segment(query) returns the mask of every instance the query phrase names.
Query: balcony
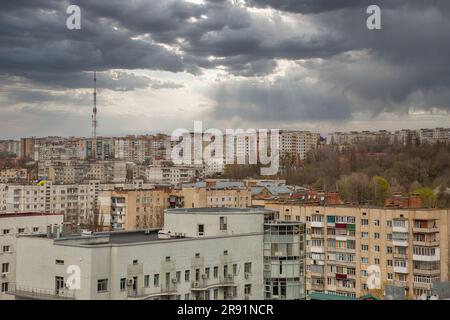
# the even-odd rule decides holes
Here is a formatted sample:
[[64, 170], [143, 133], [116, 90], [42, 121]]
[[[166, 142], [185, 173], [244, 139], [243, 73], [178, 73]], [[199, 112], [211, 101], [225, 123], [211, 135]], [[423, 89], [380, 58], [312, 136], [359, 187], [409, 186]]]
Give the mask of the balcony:
[[406, 225], [404, 226], [393, 226], [392, 229], [393, 233], [397, 232], [400, 233], [408, 233], [408, 226]]
[[440, 252], [437, 250], [435, 253], [435, 255], [421, 255], [413, 254], [413, 260], [416, 261], [434, 262], [440, 261]]
[[439, 240], [427, 241], [421, 241], [415, 240], [414, 239], [413, 244], [419, 246], [423, 246], [428, 247], [426, 246], [433, 247], [438, 247], [440, 244]]
[[432, 289], [432, 283], [418, 282], [414, 282], [413, 285], [414, 288], [418, 288], [430, 290]]
[[435, 227], [414, 227], [413, 230], [414, 233], [435, 233], [439, 232], [439, 228]]
[[194, 291], [203, 291], [208, 290], [213, 288], [226, 287], [232, 287], [236, 284], [234, 282], [234, 278], [232, 275], [228, 275], [224, 277], [220, 277], [219, 279], [202, 279], [198, 281], [193, 281], [191, 284], [191, 290]]
[[393, 246], [404, 247], [408, 247], [408, 240], [393, 240], [392, 243], [393, 241]]
[[137, 290], [129, 290], [127, 296], [129, 301], [130, 300], [146, 300], [154, 298], [164, 297], [168, 297], [173, 296], [178, 294], [176, 284], [170, 284], [172, 285], [160, 287], [160, 290], [152, 292], [145, 292], [145, 288], [139, 291]]
[[415, 275], [433, 276], [440, 276], [440, 269], [429, 270], [421, 269], [414, 268], [413, 271]]
[[311, 223], [311, 227], [315, 227], [320, 228], [324, 227], [324, 223], [321, 221], [312, 221]]
[[311, 246], [311, 247], [310, 251], [316, 253], [324, 253], [324, 247], [315, 246]]
[[56, 289], [45, 289], [33, 287], [18, 285], [14, 283], [10, 283], [8, 293], [6, 294], [13, 295], [17, 298], [36, 300], [75, 300], [75, 291], [66, 289], [54, 290]]
[[393, 255], [394, 258], [404, 259], [408, 259], [408, 254], [406, 253], [402, 253], [394, 252]]
[[395, 280], [394, 283], [395, 286], [406, 287], [404, 288], [408, 287], [408, 283], [407, 281], [399, 280]]
[[310, 234], [311, 238], [316, 239], [322, 239], [324, 238], [324, 234], [321, 234], [314, 233]]
[[408, 267], [396, 266], [393, 267], [395, 273], [408, 274]]

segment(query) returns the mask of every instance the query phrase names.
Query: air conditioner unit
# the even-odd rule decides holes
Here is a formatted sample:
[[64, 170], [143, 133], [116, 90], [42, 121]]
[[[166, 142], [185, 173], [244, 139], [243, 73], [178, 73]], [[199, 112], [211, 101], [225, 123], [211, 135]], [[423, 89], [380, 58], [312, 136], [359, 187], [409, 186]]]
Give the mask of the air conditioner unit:
[[246, 280], [247, 279], [250, 277], [250, 273], [248, 272], [247, 271], [244, 275]]
[[175, 284], [178, 282], [177, 279], [172, 279], [172, 283]]
[[202, 279], [207, 279], [207, 275], [205, 274], [203, 274], [202, 277]]

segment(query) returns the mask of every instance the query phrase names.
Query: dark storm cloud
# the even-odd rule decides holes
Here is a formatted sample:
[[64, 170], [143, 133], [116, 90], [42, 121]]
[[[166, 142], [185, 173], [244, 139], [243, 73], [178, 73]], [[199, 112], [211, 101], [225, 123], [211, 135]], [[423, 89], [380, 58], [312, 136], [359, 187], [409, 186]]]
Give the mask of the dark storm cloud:
[[[9, 94], [2, 94], [11, 101], [42, 101], [58, 99], [60, 95], [52, 91], [84, 89], [92, 87], [92, 70], [99, 70], [99, 88], [117, 91], [128, 91], [145, 88], [162, 89], [178, 89], [181, 84], [161, 81], [131, 74], [134, 69], [162, 70], [175, 73], [186, 72], [196, 75], [208, 69], [224, 69], [230, 81], [212, 87], [208, 94], [217, 104], [211, 115], [219, 119], [235, 117], [247, 120], [302, 121], [328, 119], [345, 120], [360, 112], [375, 115], [385, 112], [407, 113], [411, 108], [449, 110], [450, 75], [448, 71], [450, 52], [450, 0], [425, 1], [419, 0], [246, 0], [246, 6], [233, 5], [230, 1], [210, 0], [197, 4], [179, 0], [156, 1], [142, 0], [129, 1], [117, 0], [79, 0], [72, 2], [82, 8], [82, 31], [70, 31], [65, 28], [67, 1], [51, 0], [18, 0], [2, 4], [0, 15], [0, 76], [7, 79]], [[369, 31], [366, 27], [366, 7], [377, 3], [382, 9], [382, 31]], [[289, 60], [294, 67], [288, 73], [274, 75], [281, 60]], [[14, 90], [13, 86], [34, 86], [40, 90], [27, 93], [21, 88]], [[253, 8], [274, 8], [268, 13]], [[265, 76], [270, 76], [276, 80], [266, 81]], [[125, 70], [117, 74], [109, 70]]]

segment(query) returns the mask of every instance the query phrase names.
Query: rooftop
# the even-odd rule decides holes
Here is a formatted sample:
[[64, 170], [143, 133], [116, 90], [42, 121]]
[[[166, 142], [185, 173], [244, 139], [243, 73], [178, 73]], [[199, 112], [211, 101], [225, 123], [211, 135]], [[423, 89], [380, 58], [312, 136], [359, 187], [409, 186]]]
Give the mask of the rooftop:
[[273, 213], [273, 210], [261, 208], [231, 208], [220, 207], [216, 208], [186, 208], [166, 209], [166, 213], [173, 214], [184, 214], [182, 213], [191, 214], [218, 214], [222, 213], [235, 214], [250, 214]]
[[8, 218], [21, 217], [40, 216], [62, 216], [65, 214], [61, 213], [57, 213], [37, 212], [15, 212], [13, 213], [0, 213], [0, 218]]

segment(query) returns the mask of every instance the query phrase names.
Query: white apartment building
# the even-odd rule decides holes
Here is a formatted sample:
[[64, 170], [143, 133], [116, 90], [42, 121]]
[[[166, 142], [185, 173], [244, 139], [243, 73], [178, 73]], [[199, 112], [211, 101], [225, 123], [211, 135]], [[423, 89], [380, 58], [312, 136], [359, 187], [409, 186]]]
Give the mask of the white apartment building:
[[200, 166], [169, 166], [151, 165], [146, 168], [145, 173], [146, 178], [149, 183], [155, 183], [172, 184], [176, 185], [184, 183], [188, 183], [193, 181], [197, 178], [202, 178], [204, 174], [203, 168]]
[[[283, 238], [273, 231], [264, 239], [265, 222], [273, 217], [274, 212], [266, 209], [199, 208], [195, 209], [168, 209], [165, 213], [165, 225], [163, 231], [154, 230], [123, 232], [99, 233], [86, 236], [62, 237], [58, 239], [44, 235], [18, 237], [16, 284], [8, 291], [18, 299], [120, 299], [137, 300], [160, 299], [203, 300], [242, 299], [264, 299], [265, 285], [263, 268], [271, 269], [269, 288], [275, 287], [276, 296], [270, 296], [275, 299], [300, 298], [302, 282], [300, 278], [303, 260], [294, 258], [297, 264], [284, 268], [274, 262], [284, 254], [301, 256], [301, 249], [278, 245], [272, 249], [271, 238], [289, 242], [290, 238], [283, 227]], [[79, 289], [71, 290], [67, 285], [69, 271], [75, 267], [80, 271]], [[283, 281], [279, 284], [279, 278], [298, 279], [297, 289]], [[297, 235], [301, 231], [298, 227], [290, 229]], [[267, 251], [267, 264], [264, 268], [265, 247]], [[292, 240], [297, 245], [299, 240]]]
[[0, 213], [0, 296], [0, 300], [12, 299], [13, 297], [5, 293], [7, 292], [15, 282], [17, 243], [17, 235], [29, 234], [45, 232], [48, 225], [61, 224], [63, 221], [63, 214], [33, 213], [22, 213]]
[[301, 160], [306, 160], [308, 153], [312, 150], [316, 150], [320, 140], [320, 134], [306, 131], [284, 130], [280, 132], [279, 142], [280, 150], [280, 156], [287, 154], [295, 155]]
[[96, 204], [97, 199], [100, 189], [100, 185], [104, 189], [109, 187], [113, 188], [113, 185], [102, 185], [97, 181], [91, 181], [87, 184], [73, 185], [56, 185], [49, 182], [41, 186], [33, 185], [22, 185], [0, 184], [0, 212], [41, 212], [60, 213], [64, 214], [65, 220], [76, 224], [86, 220]]

